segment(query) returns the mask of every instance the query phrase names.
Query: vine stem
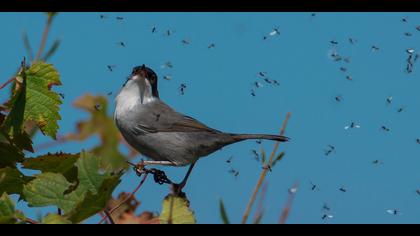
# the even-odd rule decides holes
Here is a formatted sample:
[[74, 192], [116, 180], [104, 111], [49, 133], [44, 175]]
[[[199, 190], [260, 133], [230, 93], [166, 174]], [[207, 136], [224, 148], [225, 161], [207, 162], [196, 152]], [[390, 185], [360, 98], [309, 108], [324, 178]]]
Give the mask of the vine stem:
[[26, 217], [23, 219], [22, 220], [23, 222], [31, 224], [38, 224], [40, 223], [36, 221]]
[[0, 91], [2, 89], [15, 80], [15, 77], [14, 77], [10, 79], [0, 86]]
[[[135, 189], [124, 199], [116, 206], [110, 210], [108, 211], [103, 211], [105, 212], [105, 216], [103, 216], [101, 220], [98, 224], [102, 224], [108, 217], [111, 221], [112, 220], [111, 215], [112, 213], [120, 207], [137, 193], [146, 180], [148, 175], [148, 173], [145, 173], [143, 178]], [[110, 222], [112, 223], [112, 221]]]
[[[251, 197], [248, 203], [245, 211], [243, 215], [241, 223], [244, 224], [247, 222], [250, 212], [255, 201], [257, 195], [267, 174], [270, 169], [271, 168], [263, 168], [259, 178], [253, 192]], [[292, 113], [288, 112], [284, 120], [280, 131], [280, 135], [284, 135], [287, 125], [289, 119], [290, 119], [291, 114]], [[276, 142], [272, 152], [269, 159], [268, 166], [271, 166], [276, 152], [277, 152], [278, 147], [280, 142]]]

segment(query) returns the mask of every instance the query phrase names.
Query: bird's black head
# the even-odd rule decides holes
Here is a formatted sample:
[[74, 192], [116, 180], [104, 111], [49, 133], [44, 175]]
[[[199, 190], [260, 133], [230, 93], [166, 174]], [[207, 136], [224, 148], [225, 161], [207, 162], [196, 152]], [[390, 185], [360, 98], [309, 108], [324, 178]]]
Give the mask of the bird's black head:
[[152, 88], [152, 95], [155, 97], [159, 98], [158, 87], [158, 77], [156, 73], [151, 69], [143, 64], [142, 66], [138, 66], [134, 67], [132, 73], [131, 77], [138, 75], [148, 80]]

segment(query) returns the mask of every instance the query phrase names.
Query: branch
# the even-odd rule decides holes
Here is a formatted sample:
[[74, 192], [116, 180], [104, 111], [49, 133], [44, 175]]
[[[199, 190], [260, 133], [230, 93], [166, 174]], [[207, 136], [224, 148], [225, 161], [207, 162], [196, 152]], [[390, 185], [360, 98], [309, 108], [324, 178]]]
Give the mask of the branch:
[[116, 206], [112, 209], [108, 211], [104, 211], [106, 215], [104, 216], [98, 224], [100, 224], [104, 222], [107, 218], [108, 216], [109, 218], [108, 214], [110, 215], [116, 210], [120, 207], [135, 195], [139, 190], [146, 180], [148, 175], [148, 173], [145, 173], [143, 178], [135, 189], [124, 199]]
[[[250, 213], [252, 207], [255, 201], [258, 192], [267, 174], [270, 169], [270, 168], [263, 168], [258, 181], [256, 185], [253, 193], [249, 201], [242, 219], [241, 223], [244, 224], [246, 223]], [[268, 167], [272, 165], [275, 154], [277, 151], [280, 142], [276, 142], [272, 152], [268, 163]], [[284, 135], [286, 127], [291, 114], [292, 113], [288, 112], [283, 123], [282, 127], [280, 131], [280, 135]]]
[[261, 219], [264, 213], [264, 203], [268, 187], [268, 183], [266, 181], [265, 183], [262, 187], [261, 193], [260, 195], [260, 199], [257, 206], [257, 209], [254, 216], [254, 221], [253, 219], [254, 224], [258, 224]]
[[104, 211], [104, 212], [106, 216], [110, 222], [111, 224], [115, 224], [114, 220], [113, 219], [110, 212], [107, 210]]
[[2, 89], [15, 80], [15, 77], [14, 77], [10, 79], [6, 82], [0, 86], [0, 91]]
[[16, 218], [16, 220], [21, 220], [26, 223], [33, 224], [38, 224], [40, 223], [36, 221], [26, 217], [22, 218], [24, 219]]

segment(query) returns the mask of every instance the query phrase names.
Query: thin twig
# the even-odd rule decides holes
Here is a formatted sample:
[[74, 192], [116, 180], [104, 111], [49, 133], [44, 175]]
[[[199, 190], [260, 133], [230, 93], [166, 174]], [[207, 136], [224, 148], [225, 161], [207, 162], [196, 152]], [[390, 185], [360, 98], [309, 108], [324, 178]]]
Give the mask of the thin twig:
[[6, 82], [0, 86], [0, 91], [2, 89], [15, 80], [15, 77], [14, 77], [10, 79]]
[[268, 183], [266, 181], [265, 183], [262, 187], [261, 193], [260, 195], [260, 199], [258, 203], [257, 209], [254, 216], [254, 224], [258, 223], [258, 222], [262, 217], [262, 216], [264, 213], [264, 203], [268, 187]]
[[[284, 225], [289, 215], [293, 202], [295, 198], [296, 193], [289, 193], [289, 197], [285, 207], [280, 217], [279, 223]], [[299, 185], [298, 183], [295, 183], [293, 187], [291, 188], [295, 188], [297, 189]]]
[[[252, 207], [255, 201], [258, 192], [267, 174], [270, 169], [271, 168], [263, 168], [253, 193], [247, 205], [244, 215], [243, 215], [241, 223], [244, 224], [246, 223], [250, 213]], [[280, 135], [284, 135], [287, 124], [291, 114], [289, 111], [286, 115], [286, 116], [280, 131]], [[280, 142], [276, 142], [272, 152], [269, 159], [268, 166], [270, 167], [273, 161], [275, 154], [277, 151]]]
[[104, 211], [104, 212], [110, 223], [111, 224], [115, 224], [115, 223], [112, 217], [110, 212], [107, 210]]
[[33, 224], [38, 224], [40, 223], [36, 221], [26, 217], [24, 219], [20, 219], [16, 218], [17, 220], [21, 220], [26, 223]]
[[51, 25], [53, 17], [49, 14], [48, 13], [48, 17], [47, 22], [44, 29], [42, 37], [40, 46], [37, 53], [34, 61], [38, 61], [40, 58], [45, 47], [48, 36], [48, 35]]
[[[108, 213], [111, 214], [125, 203], [135, 195], [147, 179], [148, 173], [145, 173], [143, 178], [135, 189], [124, 199], [116, 206], [110, 210], [109, 211]], [[104, 222], [107, 218], [107, 216], [103, 217], [102, 217], [101, 221], [97, 224], [100, 224]]]
[[[102, 220], [102, 218], [106, 218], [107, 219], [107, 216], [102, 212], [100, 212], [98, 213], [101, 218]], [[107, 220], [107, 224], [109, 223]]]

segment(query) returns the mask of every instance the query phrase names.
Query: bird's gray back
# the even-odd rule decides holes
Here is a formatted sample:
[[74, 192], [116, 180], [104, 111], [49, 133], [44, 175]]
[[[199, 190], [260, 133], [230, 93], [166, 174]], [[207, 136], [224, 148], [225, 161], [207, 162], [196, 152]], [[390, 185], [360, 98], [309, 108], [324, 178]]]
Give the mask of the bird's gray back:
[[132, 111], [121, 114], [116, 114], [116, 122], [118, 127], [123, 130], [123, 135], [127, 142], [144, 155], [156, 161], [170, 161], [178, 165], [186, 165], [199, 158], [207, 155], [221, 148], [226, 145], [234, 142], [233, 138], [229, 135], [208, 127], [194, 119], [177, 112], [158, 99], [149, 103], [134, 107]]

